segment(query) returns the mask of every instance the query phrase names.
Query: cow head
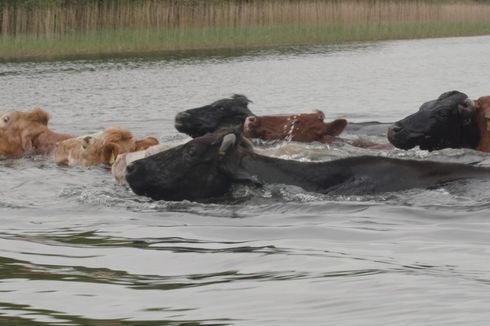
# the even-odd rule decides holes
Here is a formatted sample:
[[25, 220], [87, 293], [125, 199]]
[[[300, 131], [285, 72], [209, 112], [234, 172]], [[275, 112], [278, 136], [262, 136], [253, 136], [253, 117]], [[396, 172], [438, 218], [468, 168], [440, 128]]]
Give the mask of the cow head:
[[196, 138], [187, 143], [139, 160], [132, 162], [127, 168], [126, 180], [131, 188], [136, 194], [148, 196], [156, 200], [199, 200], [221, 196], [229, 191], [234, 178], [224, 166], [230, 155], [235, 155], [233, 149], [239, 147], [249, 149], [251, 145], [238, 133], [229, 131], [221, 131]]
[[21, 156], [34, 150], [33, 143], [40, 134], [47, 131], [48, 129], [47, 125], [49, 120], [49, 114], [45, 111], [39, 108], [37, 108], [29, 112], [14, 111], [5, 113], [0, 116], [0, 155], [15, 157]]
[[467, 95], [457, 91], [443, 93], [438, 99], [423, 104], [417, 112], [393, 124], [388, 131], [388, 139], [394, 146], [403, 149], [410, 149], [416, 146], [431, 151], [446, 148], [475, 148], [478, 144], [480, 135], [478, 129], [475, 119], [475, 110], [474, 103], [467, 96]]
[[307, 142], [317, 141], [321, 141], [328, 137], [336, 137], [343, 131], [347, 124], [346, 119], [338, 119], [331, 122], [324, 122], [325, 117], [323, 112], [318, 110], [312, 113], [308, 113], [286, 116], [251, 116], [246, 119], [244, 125], [244, 136], [252, 138], [260, 138], [265, 140], [284, 139]]
[[119, 153], [124, 153], [136, 150], [136, 143], [131, 132], [126, 129], [115, 127], [105, 129], [103, 132], [78, 137], [65, 140], [59, 143], [54, 152], [55, 162], [61, 165], [79, 165], [88, 166], [100, 164], [112, 164]]
[[178, 113], [175, 118], [175, 128], [180, 132], [185, 133], [194, 138], [217, 130], [223, 128], [242, 126], [247, 117], [254, 115], [248, 108], [248, 103], [252, 102], [246, 96], [236, 94], [230, 98], [222, 99], [208, 105], [197, 108], [191, 109]]

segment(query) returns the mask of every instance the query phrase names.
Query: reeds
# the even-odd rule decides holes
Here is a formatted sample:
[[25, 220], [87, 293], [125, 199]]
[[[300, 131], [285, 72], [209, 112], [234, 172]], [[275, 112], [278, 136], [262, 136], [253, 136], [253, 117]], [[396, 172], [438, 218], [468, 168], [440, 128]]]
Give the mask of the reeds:
[[363, 0], [132, 0], [19, 0], [0, 0], [0, 60], [28, 57], [50, 57], [76, 55], [146, 52], [193, 49], [257, 47], [387, 39], [485, 34], [490, 32], [490, 3], [479, 1]]

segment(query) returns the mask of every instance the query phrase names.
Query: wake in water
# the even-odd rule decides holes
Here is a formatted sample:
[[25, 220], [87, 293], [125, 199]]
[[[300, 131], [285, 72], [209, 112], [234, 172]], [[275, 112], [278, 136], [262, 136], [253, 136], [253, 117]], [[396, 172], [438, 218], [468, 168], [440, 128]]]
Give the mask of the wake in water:
[[[5, 186], [0, 203], [1, 207], [39, 207], [54, 205], [63, 207], [73, 205], [111, 207], [117, 207], [134, 211], [191, 210], [196, 207], [202, 210], [211, 209], [225, 205], [246, 205], [250, 206], [267, 204], [295, 202], [304, 203], [321, 201], [362, 202], [424, 206], [428, 205], [461, 206], [467, 207], [484, 203], [488, 200], [488, 183], [483, 181], [453, 182], [438, 189], [428, 190], [415, 189], [401, 192], [362, 196], [335, 196], [306, 192], [299, 187], [280, 185], [267, 185], [260, 187], [245, 185], [236, 185], [231, 193], [221, 198], [215, 198], [204, 204], [185, 202], [181, 203], [160, 201], [153, 201], [145, 197], [136, 196], [127, 188], [116, 184], [107, 168], [101, 167], [85, 168], [75, 167], [69, 168], [57, 167], [48, 157], [37, 156], [15, 160], [9, 159], [0, 161], [0, 172], [4, 177], [3, 182]], [[317, 143], [308, 144], [291, 142], [258, 142], [257, 151], [262, 154], [281, 158], [303, 161], [328, 161], [344, 157], [360, 155], [376, 155], [389, 157], [461, 163], [479, 166], [490, 166], [490, 155], [472, 150], [453, 149], [430, 152], [417, 150], [403, 151], [399, 150], [385, 151], [375, 151], [347, 145], [333, 146]]]

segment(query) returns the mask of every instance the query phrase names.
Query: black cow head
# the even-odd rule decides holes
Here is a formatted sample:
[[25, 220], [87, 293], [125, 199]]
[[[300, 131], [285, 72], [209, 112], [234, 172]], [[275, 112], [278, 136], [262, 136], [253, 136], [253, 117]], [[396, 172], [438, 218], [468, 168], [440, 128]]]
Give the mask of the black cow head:
[[131, 188], [136, 194], [150, 197], [156, 200], [197, 200], [218, 197], [229, 191], [233, 178], [223, 167], [224, 158], [237, 147], [249, 148], [250, 144], [237, 132], [228, 130], [209, 134], [194, 139], [185, 144], [134, 162], [127, 167], [126, 179]]
[[246, 96], [235, 94], [230, 98], [222, 99], [208, 105], [197, 108], [191, 109], [178, 113], [175, 118], [175, 128], [180, 132], [185, 133], [194, 138], [224, 128], [242, 126], [246, 118], [254, 115], [248, 108], [248, 103], [252, 102]]
[[480, 137], [478, 127], [475, 120], [475, 110], [474, 103], [468, 98], [466, 94], [456, 91], [451, 91], [440, 95], [438, 99], [424, 103], [417, 112], [393, 124], [388, 131], [388, 139], [394, 146], [403, 149], [410, 149], [416, 146], [429, 151], [447, 148], [475, 148], [478, 144]]

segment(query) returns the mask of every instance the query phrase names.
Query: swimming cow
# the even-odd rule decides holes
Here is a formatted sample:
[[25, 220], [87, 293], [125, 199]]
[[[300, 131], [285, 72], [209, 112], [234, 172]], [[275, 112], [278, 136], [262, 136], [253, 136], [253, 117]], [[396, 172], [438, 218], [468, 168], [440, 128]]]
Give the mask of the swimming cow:
[[342, 133], [347, 125], [347, 120], [343, 119], [337, 119], [330, 122], [325, 122], [325, 116], [322, 111], [316, 110], [315, 112], [281, 116], [280, 115], [268, 116], [253, 116], [247, 117], [244, 123], [244, 136], [251, 138], [259, 138], [265, 140], [288, 139], [293, 141], [308, 142], [318, 141], [323, 142], [330, 142], [332, 137], [335, 137]]
[[246, 118], [254, 115], [248, 108], [248, 104], [252, 102], [245, 95], [236, 94], [229, 98], [221, 99], [210, 104], [178, 113], [175, 118], [175, 127], [178, 131], [186, 134], [194, 138], [212, 132], [216, 131], [222, 128], [241, 127]]
[[157, 139], [153, 137], [148, 137], [141, 140], [136, 140], [131, 132], [126, 129], [118, 127], [110, 127], [100, 132], [88, 135], [81, 136], [65, 140], [59, 143], [54, 151], [54, 160], [59, 165], [65, 165], [72, 166], [76, 165], [89, 166], [100, 164], [112, 164], [115, 160], [118, 154], [139, 151], [159, 143]]
[[126, 181], [136, 194], [150, 197], [156, 200], [202, 200], [220, 196], [228, 192], [233, 183], [246, 182], [256, 184], [281, 184], [298, 186], [308, 191], [322, 193], [350, 195], [371, 194], [396, 191], [413, 188], [423, 188], [439, 186], [451, 181], [469, 178], [490, 178], [490, 169], [459, 164], [454, 164], [426, 161], [406, 160], [372, 156], [363, 156], [340, 159], [327, 162], [304, 162], [274, 158], [254, 153], [250, 143], [238, 132], [221, 131], [193, 139], [187, 143], [134, 162], [127, 167]]
[[41, 108], [37, 108], [27, 112], [17, 111], [11, 111], [0, 115], [0, 154], [9, 157], [19, 157], [30, 154], [47, 154], [52, 152], [58, 142], [74, 137], [75, 136], [53, 132], [48, 126], [49, 118], [49, 114]]
[[458, 91], [452, 91], [441, 94], [437, 99], [425, 103], [420, 107], [419, 111], [393, 124], [388, 131], [388, 139], [395, 147], [407, 150], [417, 146], [423, 149], [431, 151], [446, 148], [477, 148], [480, 141], [480, 130], [478, 125], [474, 102], [469, 99], [467, 95]]
[[[337, 137], [344, 131], [348, 124], [347, 119], [336, 119], [330, 122], [326, 122], [324, 113], [317, 109], [315, 112], [292, 115], [254, 116], [247, 117], [244, 123], [243, 130], [244, 135], [249, 138], [258, 138], [264, 140], [288, 140], [300, 142], [313, 142], [315, 141], [330, 144], [339, 144], [337, 145], [349, 144], [356, 147], [376, 149], [392, 149], [391, 144], [382, 144], [374, 143], [367, 139], [349, 139]], [[364, 123], [368, 126], [379, 129], [381, 123], [375, 122]], [[358, 126], [358, 131], [363, 128]]]

